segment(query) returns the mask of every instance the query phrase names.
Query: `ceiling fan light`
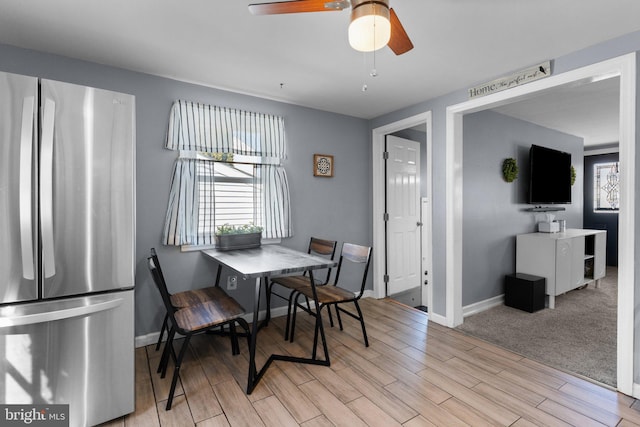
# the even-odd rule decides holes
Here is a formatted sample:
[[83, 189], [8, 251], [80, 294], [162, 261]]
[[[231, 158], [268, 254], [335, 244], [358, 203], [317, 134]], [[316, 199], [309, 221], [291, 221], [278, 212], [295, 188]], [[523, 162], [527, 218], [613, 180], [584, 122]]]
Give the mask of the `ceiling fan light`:
[[377, 50], [387, 45], [390, 39], [391, 28], [388, 5], [386, 1], [367, 1], [352, 7], [351, 17], [351, 21], [348, 32], [350, 46], [356, 50], [366, 52]]

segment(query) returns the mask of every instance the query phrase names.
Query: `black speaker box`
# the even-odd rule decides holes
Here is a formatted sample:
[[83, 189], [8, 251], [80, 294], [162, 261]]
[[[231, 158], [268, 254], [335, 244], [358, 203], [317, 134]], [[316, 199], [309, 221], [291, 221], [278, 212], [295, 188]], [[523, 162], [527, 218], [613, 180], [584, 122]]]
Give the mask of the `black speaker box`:
[[532, 313], [545, 308], [545, 278], [522, 273], [516, 273], [505, 276], [505, 305]]

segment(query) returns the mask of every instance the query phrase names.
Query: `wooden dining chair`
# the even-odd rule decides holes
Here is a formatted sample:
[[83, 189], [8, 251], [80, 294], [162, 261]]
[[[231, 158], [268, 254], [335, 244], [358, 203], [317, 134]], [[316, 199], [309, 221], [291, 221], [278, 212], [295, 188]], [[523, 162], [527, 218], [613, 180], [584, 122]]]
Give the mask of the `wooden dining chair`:
[[[167, 403], [166, 410], [171, 410], [173, 396], [179, 375], [181, 364], [192, 336], [198, 333], [207, 332], [221, 327], [228, 326], [232, 337], [232, 351], [235, 356], [240, 353], [234, 324], [238, 323], [243, 328], [249, 340], [249, 325], [242, 317], [246, 311], [231, 297], [225, 294], [221, 297], [190, 305], [186, 307], [175, 307], [173, 303], [161, 270], [157, 261], [157, 256], [151, 255], [148, 259], [148, 265], [155, 284], [162, 298], [168, 318], [167, 325], [168, 335], [159, 366], [163, 379], [166, 374], [168, 362], [171, 357], [174, 361], [175, 366]], [[176, 333], [185, 336], [178, 354], [173, 347], [173, 340]]]
[[[207, 302], [211, 302], [219, 305], [223, 307], [228, 306], [234, 306], [235, 300], [226, 293], [219, 285], [219, 279], [220, 271], [218, 271], [218, 276], [214, 286], [187, 290], [171, 294], [169, 293], [172, 306], [174, 311], [184, 308]], [[168, 331], [168, 327], [169, 313], [165, 312], [163, 323], [156, 347], [156, 352], [160, 347], [164, 333]], [[150, 252], [159, 273], [164, 281], [164, 277], [162, 270], [155, 248], [151, 248]], [[237, 337], [235, 333], [230, 333], [232, 349], [234, 356], [239, 351]], [[167, 368], [162, 363], [164, 359], [160, 358], [161, 362], [157, 369], [158, 374]]]
[[[275, 296], [288, 301], [286, 328], [285, 326], [284, 340], [288, 339], [293, 298], [299, 287], [307, 286], [309, 281], [309, 276], [306, 272], [301, 275], [285, 276], [277, 277], [271, 279], [266, 292], [267, 304], [267, 319], [270, 319], [271, 296]], [[333, 260], [335, 255], [337, 245], [337, 241], [325, 240], [311, 236], [308, 248], [307, 253], [322, 256]], [[314, 270], [314, 280], [317, 286], [322, 286], [327, 284], [331, 276], [331, 268], [327, 268], [324, 274], [319, 274], [321, 278], [317, 278], [317, 274]], [[278, 285], [288, 291], [288, 295], [276, 293], [273, 289], [274, 285]], [[309, 308], [308, 299], [307, 301], [307, 308]]]
[[[325, 286], [316, 287], [317, 303], [317, 315], [321, 317], [322, 309], [326, 306], [329, 313], [330, 323], [333, 328], [333, 321], [329, 308], [334, 305], [340, 328], [343, 331], [343, 326], [340, 313], [347, 314], [360, 322], [362, 330], [365, 346], [369, 346], [363, 315], [358, 302], [364, 292], [373, 248], [344, 242], [343, 243], [334, 281], [333, 283]], [[308, 280], [306, 284], [297, 288], [295, 292], [293, 309], [291, 313], [291, 323], [290, 340], [293, 341], [297, 307], [316, 317], [316, 312], [297, 301], [301, 295], [313, 301], [313, 291]], [[360, 267], [362, 273], [358, 291], [353, 291], [340, 281], [342, 269], [346, 266], [346, 263], [351, 263], [353, 267]], [[356, 313], [343, 308], [346, 303], [354, 303]], [[314, 350], [317, 342], [318, 329], [316, 325], [314, 340]]]
[[[171, 302], [174, 309], [182, 308], [209, 301], [214, 301], [222, 299], [228, 296], [224, 290], [218, 286], [217, 280], [216, 285], [192, 290], [187, 290], [171, 294], [170, 295]], [[164, 317], [164, 318], [155, 350], [158, 351], [161, 345], [165, 332], [168, 332], [167, 326], [169, 317], [168, 311]], [[151, 248], [150, 252], [158, 269], [160, 274], [162, 275], [162, 271], [158, 257], [155, 248]]]

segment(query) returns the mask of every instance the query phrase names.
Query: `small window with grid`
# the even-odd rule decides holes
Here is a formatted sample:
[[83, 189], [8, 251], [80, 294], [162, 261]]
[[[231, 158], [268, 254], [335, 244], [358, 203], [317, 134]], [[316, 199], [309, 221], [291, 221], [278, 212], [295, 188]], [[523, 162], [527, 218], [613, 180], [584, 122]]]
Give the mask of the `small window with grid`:
[[200, 154], [199, 158], [204, 158], [211, 161], [199, 162], [197, 171], [198, 175], [198, 232], [201, 236], [213, 234], [216, 227], [225, 224], [238, 225], [249, 224], [262, 225], [261, 187], [259, 177], [259, 169], [255, 163], [250, 163], [251, 158], [244, 156], [224, 155], [226, 156]]
[[594, 172], [594, 212], [619, 212], [620, 194], [619, 175], [619, 162], [608, 162], [606, 163], [598, 163], [594, 165], [593, 174]]

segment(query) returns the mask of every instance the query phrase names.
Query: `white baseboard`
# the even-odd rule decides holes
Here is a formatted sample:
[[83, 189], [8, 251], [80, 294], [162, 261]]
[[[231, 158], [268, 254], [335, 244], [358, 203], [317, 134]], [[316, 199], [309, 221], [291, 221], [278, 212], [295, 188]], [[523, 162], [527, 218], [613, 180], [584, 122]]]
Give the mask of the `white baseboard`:
[[447, 323], [447, 319], [446, 316], [444, 316], [428, 311], [429, 321], [443, 326], [450, 327]]
[[159, 334], [159, 330], [158, 332], [155, 332], [140, 336], [136, 336], [135, 339], [135, 347], [137, 348], [144, 347], [148, 345], [154, 344], [157, 342]]
[[504, 294], [492, 298], [465, 306], [463, 308], [463, 318], [482, 312], [494, 307], [504, 304]]
[[632, 388], [632, 397], [636, 398], [640, 397], [640, 384], [634, 382]]
[[362, 298], [372, 298], [377, 299], [374, 294], [373, 290], [365, 290], [362, 296]]

